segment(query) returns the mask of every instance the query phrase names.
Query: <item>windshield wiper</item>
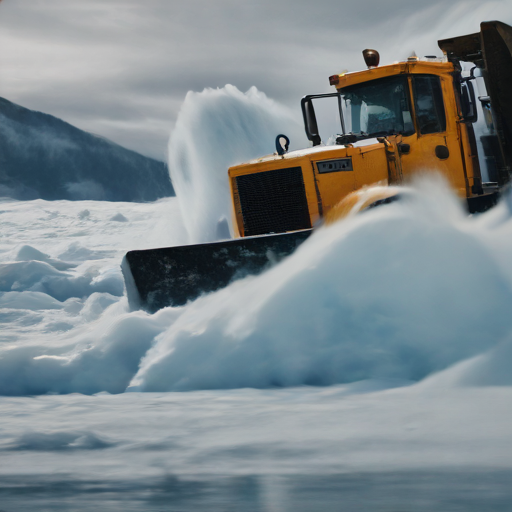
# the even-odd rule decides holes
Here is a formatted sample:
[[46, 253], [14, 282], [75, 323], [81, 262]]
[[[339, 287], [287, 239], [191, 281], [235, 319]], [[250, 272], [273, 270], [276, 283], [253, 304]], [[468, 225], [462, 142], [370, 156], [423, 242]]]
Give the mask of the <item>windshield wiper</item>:
[[339, 145], [345, 145], [357, 142], [359, 136], [351, 132], [348, 133], [342, 135], [338, 135], [336, 139], [336, 144]]
[[350, 132], [346, 134], [338, 135], [336, 139], [336, 145], [342, 145], [351, 144], [361, 140], [380, 137], [385, 136], [393, 135], [397, 135], [402, 133], [400, 130], [395, 133], [390, 131], [383, 130], [376, 132], [370, 133], [362, 132], [362, 131], [358, 133]]
[[393, 135], [395, 134], [391, 132], [386, 130], [381, 130], [383, 131], [374, 132], [369, 134], [367, 133], [363, 134], [366, 136], [363, 138], [373, 138], [391, 135], [393, 134]]

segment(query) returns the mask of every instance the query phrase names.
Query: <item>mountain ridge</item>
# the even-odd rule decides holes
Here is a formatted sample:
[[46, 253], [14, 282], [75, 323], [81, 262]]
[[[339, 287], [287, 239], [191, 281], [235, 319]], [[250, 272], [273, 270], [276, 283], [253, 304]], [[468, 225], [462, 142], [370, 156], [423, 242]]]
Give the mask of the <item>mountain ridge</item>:
[[87, 199], [117, 201], [152, 201], [160, 198], [174, 195], [166, 164], [123, 147], [102, 136], [83, 131], [67, 122], [49, 114], [32, 110], [0, 97], [0, 195], [22, 200], [39, 198], [49, 200], [65, 199], [74, 200]]

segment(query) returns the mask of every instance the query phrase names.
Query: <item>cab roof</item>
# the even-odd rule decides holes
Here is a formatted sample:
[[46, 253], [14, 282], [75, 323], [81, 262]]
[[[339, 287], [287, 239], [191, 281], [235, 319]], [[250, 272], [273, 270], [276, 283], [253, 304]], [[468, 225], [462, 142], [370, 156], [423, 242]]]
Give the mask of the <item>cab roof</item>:
[[403, 74], [418, 74], [449, 75], [455, 71], [454, 63], [449, 62], [414, 60], [411, 59], [405, 62], [400, 62], [368, 69], [361, 71], [340, 74], [330, 77], [332, 84], [332, 79], [338, 77], [338, 83], [335, 85], [337, 89], [381, 78]]

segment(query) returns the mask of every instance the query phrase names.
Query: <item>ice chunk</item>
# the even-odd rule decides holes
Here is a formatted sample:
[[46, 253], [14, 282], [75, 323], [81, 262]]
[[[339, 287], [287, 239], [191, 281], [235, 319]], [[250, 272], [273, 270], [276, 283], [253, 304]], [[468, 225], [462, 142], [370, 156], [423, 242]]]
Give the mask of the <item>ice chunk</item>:
[[15, 258], [16, 261], [42, 261], [47, 263], [52, 266], [58, 270], [67, 270], [76, 266], [76, 265], [56, 259], [53, 259], [48, 255], [38, 250], [31, 246], [27, 245], [22, 245], [17, 251]]
[[23, 292], [12, 292], [0, 293], [0, 308], [5, 308], [36, 311], [37, 310], [61, 309], [65, 306], [60, 302], [52, 297], [44, 293], [38, 292], [25, 291]]
[[116, 214], [110, 218], [111, 221], [122, 222], [128, 222], [128, 220], [123, 214], [119, 213]]

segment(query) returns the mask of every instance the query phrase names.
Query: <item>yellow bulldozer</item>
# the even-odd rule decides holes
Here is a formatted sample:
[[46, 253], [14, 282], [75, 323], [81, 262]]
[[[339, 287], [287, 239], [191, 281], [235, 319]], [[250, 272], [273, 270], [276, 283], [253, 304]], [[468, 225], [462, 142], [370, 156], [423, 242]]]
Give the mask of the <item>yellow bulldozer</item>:
[[[234, 239], [206, 244], [128, 252], [122, 264], [130, 304], [152, 312], [162, 307], [182, 305], [204, 293], [214, 291], [243, 276], [257, 273], [295, 250], [323, 220], [342, 217], [355, 208], [361, 210], [400, 200], [400, 186], [419, 173], [436, 172], [444, 176], [472, 213], [484, 211], [495, 204], [503, 187], [511, 180], [512, 162], [512, 27], [497, 21], [481, 23], [481, 32], [438, 41], [443, 57], [428, 56], [420, 59], [414, 55], [404, 62], [379, 67], [379, 53], [374, 50], [363, 50], [366, 70], [330, 76], [329, 80], [336, 92], [305, 96], [301, 102], [305, 131], [312, 148], [288, 152], [289, 139], [280, 133], [276, 139], [276, 153], [230, 168], [228, 172], [233, 208]], [[384, 183], [393, 187], [380, 187], [362, 201], [360, 191], [374, 183]], [[486, 94], [477, 94], [475, 84], [478, 79]], [[477, 137], [475, 128], [480, 115]], [[319, 123], [322, 114], [327, 122]]]

